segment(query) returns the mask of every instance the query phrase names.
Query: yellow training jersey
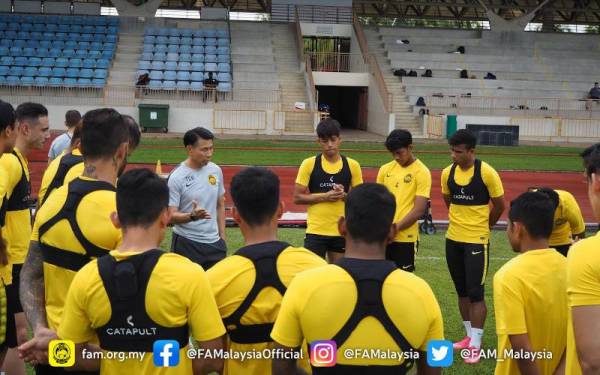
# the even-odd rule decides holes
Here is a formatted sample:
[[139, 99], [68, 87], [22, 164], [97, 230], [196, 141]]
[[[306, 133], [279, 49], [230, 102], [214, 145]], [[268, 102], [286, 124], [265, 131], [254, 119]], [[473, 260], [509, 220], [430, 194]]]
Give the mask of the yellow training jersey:
[[[256, 277], [256, 270], [251, 260], [241, 256], [233, 255], [221, 261], [207, 271], [207, 276], [216, 299], [220, 314], [224, 318], [230, 316], [241, 304], [252, 288]], [[323, 266], [327, 264], [322, 258], [303, 248], [290, 247], [281, 252], [277, 260], [277, 271], [283, 284], [287, 287], [296, 274], [308, 269]], [[260, 293], [240, 320], [241, 324], [256, 324], [274, 322], [278, 313], [282, 297], [278, 291], [273, 288], [266, 288]], [[271, 360], [247, 360], [243, 361], [225, 360], [224, 374], [234, 375], [255, 374], [271, 374]], [[239, 352], [259, 351], [274, 347], [274, 343], [242, 344], [229, 341], [229, 348], [234, 351]]]
[[[188, 324], [193, 338], [199, 341], [208, 341], [221, 337], [225, 332], [206, 275], [200, 266], [177, 254], [168, 253], [161, 256], [150, 277], [146, 293], [146, 311], [151, 319], [162, 326], [175, 327]], [[57, 333], [61, 339], [68, 339], [78, 343], [86, 343], [96, 339], [95, 329], [107, 324], [111, 316], [111, 305], [98, 270], [97, 260], [93, 260], [81, 269], [74, 277], [67, 297], [62, 321]], [[192, 363], [186, 354], [187, 347], [180, 348], [178, 365], [174, 367], [156, 367], [153, 363], [153, 352], [146, 353], [142, 362], [136, 359], [121, 362], [117, 360], [105, 360], [101, 362], [101, 374], [111, 375], [132, 374], [192, 374]], [[141, 253], [112, 251], [111, 255], [120, 260]]]
[[[328, 265], [299, 273], [292, 282], [283, 299], [280, 311], [271, 335], [274, 340], [283, 346], [296, 348], [301, 346], [304, 340], [309, 343], [316, 340], [328, 340], [335, 336], [350, 317], [355, 307], [357, 296], [356, 285], [352, 277], [343, 269], [336, 265]], [[412, 347], [426, 352], [429, 340], [444, 339], [443, 322], [439, 305], [429, 285], [422, 279], [411, 273], [395, 270], [387, 276], [383, 285], [382, 296], [385, 309], [394, 324], [404, 336]], [[401, 350], [377, 319], [368, 317], [361, 321], [343, 345], [338, 347], [337, 363], [347, 365], [397, 365], [401, 363], [397, 359], [363, 358], [347, 358], [343, 354], [345, 349], [355, 349], [393, 351], [397, 352]], [[376, 261], [361, 261], [353, 259], [351, 261], [370, 262]]]
[[[472, 206], [451, 204], [449, 210], [449, 223], [446, 237], [451, 240], [458, 242], [484, 244], [489, 242], [489, 235], [490, 231], [489, 226], [489, 205], [476, 205]], [[497, 198], [503, 196], [504, 192], [501, 180], [497, 172], [488, 164], [482, 161], [481, 164], [481, 171], [482, 179], [489, 193], [490, 198]], [[467, 170], [463, 170], [457, 165], [454, 176], [455, 182], [459, 185], [469, 185], [474, 175], [475, 165]], [[448, 180], [452, 164], [443, 170], [441, 176], [441, 186], [443, 195], [450, 195], [450, 191], [448, 185]]]
[[[40, 190], [38, 196], [38, 202], [43, 202], [48, 188], [52, 181], [56, 175], [59, 166], [61, 161], [65, 154], [65, 152], [63, 152], [49, 164], [46, 170], [43, 175], [41, 183]], [[73, 180], [73, 179], [82, 175], [84, 168], [84, 163], [82, 162], [71, 167], [65, 176], [63, 184], [67, 184]], [[81, 156], [82, 154], [78, 148], [72, 151], [72, 155]]]
[[554, 218], [554, 224], [553, 231], [549, 240], [550, 246], [566, 245], [572, 243], [572, 234], [579, 234], [585, 231], [585, 225], [579, 205], [572, 194], [563, 190], [555, 190], [559, 197], [559, 204], [555, 211]]
[[[307, 211], [308, 215], [307, 220], [307, 228], [306, 233], [327, 236], [340, 236], [337, 223], [340, 217], [344, 216], [344, 201], [337, 201], [335, 202], [322, 202], [309, 205]], [[316, 157], [313, 156], [304, 160], [301, 164], [295, 183], [307, 187], [309, 186], [310, 177], [314, 167]], [[351, 182], [351, 187], [355, 187], [363, 182], [361, 169], [359, 163], [350, 158], [347, 158], [348, 163], [352, 177]], [[325, 157], [322, 157], [322, 167], [325, 172], [331, 174], [335, 174], [342, 170], [343, 164], [341, 157], [336, 163], [329, 163]]]
[[505, 359], [496, 363], [495, 375], [510, 375], [519, 373], [517, 361], [508, 353], [512, 349], [509, 337], [511, 335], [528, 334], [532, 352], [552, 352], [552, 358], [541, 359], [536, 361], [541, 374], [552, 375], [559, 363], [566, 346], [567, 306], [566, 281], [566, 259], [553, 249], [542, 249], [524, 252], [509, 261], [494, 275], [494, 305], [496, 320], [496, 329], [498, 337], [498, 357]]
[[[10, 254], [9, 253], [8, 262], [10, 262], [6, 265], [0, 265], [0, 278], [3, 281], [4, 285], [8, 285], [12, 284], [12, 266]], [[0, 203], [4, 202], [5, 205], [7, 203], [3, 201], [7, 198], [6, 190], [7, 178], [7, 174], [0, 162]], [[4, 228], [0, 228], [0, 231], [2, 231], [2, 239], [6, 242], [5, 236], [6, 236]], [[8, 252], [8, 246], [7, 249]]]
[[[8, 251], [12, 264], [23, 264], [26, 257], [29, 246], [29, 239], [31, 235], [32, 228], [31, 223], [31, 213], [29, 208], [16, 211], [7, 211], [6, 216], [5, 225], [3, 229], [3, 235], [8, 244]], [[9, 198], [12, 195], [15, 188], [23, 176], [23, 169], [25, 173], [25, 177], [29, 182], [29, 173], [27, 160], [16, 147], [14, 149], [15, 155], [11, 153], [5, 153], [0, 158], [0, 164], [7, 174], [6, 181], [6, 193]]]
[[[416, 196], [420, 196], [429, 199], [430, 195], [432, 181], [429, 169], [418, 159], [405, 168], [394, 160], [382, 166], [379, 170], [377, 177], [377, 183], [382, 184], [395, 196], [396, 204], [396, 210], [394, 218], [394, 222], [396, 223], [406, 216], [413, 208]], [[415, 242], [419, 239], [418, 221], [411, 226], [401, 231], [400, 230], [394, 240], [396, 242]]]
[[[116, 212], [116, 197], [114, 191], [98, 190], [84, 196], [76, 212], [76, 219], [84, 236], [95, 245], [107, 249], [115, 249], [121, 241], [121, 231], [114, 226], [110, 218], [111, 213]], [[55, 190], [39, 210], [35, 219], [31, 241], [40, 241], [48, 245], [62, 249], [67, 249], [76, 253], [85, 254], [85, 250], [76, 238], [67, 220], [61, 220], [49, 229], [43, 237], [39, 238], [39, 227], [56, 215], [64, 205], [68, 191], [68, 184]], [[46, 311], [49, 327], [54, 330], [58, 328], [61, 318], [65, 301], [66, 292], [75, 275], [74, 271], [60, 267], [44, 262], [44, 278]], [[85, 177], [79, 177], [83, 180], [93, 181], [95, 180]]]
[[578, 375], [582, 373], [577, 353], [571, 312], [573, 308], [580, 306], [600, 305], [600, 232], [594, 236], [577, 242], [570, 249], [567, 258], [567, 290], [569, 309], [569, 316], [567, 338], [566, 374], [573, 375]]

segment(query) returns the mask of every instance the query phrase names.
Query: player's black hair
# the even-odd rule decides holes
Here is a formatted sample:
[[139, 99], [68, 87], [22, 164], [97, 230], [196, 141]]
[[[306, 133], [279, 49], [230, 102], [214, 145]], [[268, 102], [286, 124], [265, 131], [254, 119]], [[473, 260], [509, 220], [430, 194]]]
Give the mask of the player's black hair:
[[475, 148], [477, 140], [474, 134], [470, 131], [466, 129], [460, 129], [455, 132], [452, 136], [449, 141], [449, 145], [454, 146], [462, 145], [463, 143], [468, 150]]
[[244, 221], [249, 225], [254, 226], [265, 224], [271, 220], [276, 213], [279, 206], [280, 188], [280, 182], [278, 176], [267, 168], [251, 167], [243, 170], [235, 175], [231, 181], [230, 190], [235, 207]]
[[30, 102], [26, 102], [21, 104], [16, 108], [15, 113], [16, 120], [19, 122], [27, 121], [35, 123], [39, 120], [39, 117], [48, 117], [48, 111], [46, 107], [41, 104], [37, 103]]
[[405, 148], [412, 144], [412, 135], [409, 131], [402, 129], [395, 129], [390, 133], [386, 139], [385, 143], [385, 147], [386, 147], [388, 151], [393, 152], [400, 149]]
[[189, 145], [193, 146], [199, 138], [206, 140], [213, 140], [214, 136], [212, 132], [205, 128], [201, 127], [197, 127], [187, 131], [184, 135], [183, 139], [184, 147]]
[[65, 121], [66, 125], [68, 128], [72, 128], [80, 123], [82, 119], [82, 117], [79, 111], [75, 110], [70, 110], [66, 112], [65, 117]]
[[14, 129], [16, 117], [15, 116], [15, 111], [13, 107], [10, 103], [0, 100], [0, 132], [7, 128]]
[[586, 175], [590, 178], [593, 173], [599, 174], [598, 173], [600, 170], [600, 143], [597, 143], [585, 149], [580, 155], [582, 157]]
[[539, 192], [547, 195], [553, 204], [555, 209], [558, 207], [559, 203], [559, 196], [557, 192], [553, 189], [548, 187], [542, 187], [536, 190]]
[[317, 126], [316, 131], [318, 138], [324, 140], [329, 139], [333, 137], [339, 137], [340, 135], [341, 127], [340, 123], [336, 120], [331, 118], [326, 118], [320, 122]]
[[84, 115], [83, 120], [81, 140], [81, 151], [85, 159], [104, 159], [112, 157], [116, 153], [119, 146], [123, 143], [128, 142], [129, 136], [129, 131], [122, 116], [115, 110], [111, 108], [102, 108], [89, 111]]
[[137, 148], [140, 142], [141, 138], [141, 133], [140, 128], [138, 124], [132, 116], [124, 114], [122, 116], [128, 129], [129, 137], [129, 148], [130, 152]]
[[367, 243], [383, 243], [388, 236], [393, 220], [396, 207], [396, 202], [394, 197], [385, 186], [373, 183], [364, 183], [352, 189], [346, 198], [345, 203], [345, 217], [347, 230], [350, 237], [354, 240], [361, 241]]
[[553, 221], [555, 208], [553, 203], [545, 193], [537, 192], [525, 192], [512, 201], [508, 215], [508, 217], [511, 223], [518, 222], [524, 226], [531, 237], [537, 239], [546, 239], [550, 237], [553, 229]]
[[159, 217], [163, 210], [168, 208], [169, 190], [166, 182], [153, 172], [144, 168], [130, 170], [121, 175], [117, 182], [116, 197], [118, 217], [122, 227], [125, 229], [129, 227], [138, 226], [147, 228], [153, 224]]

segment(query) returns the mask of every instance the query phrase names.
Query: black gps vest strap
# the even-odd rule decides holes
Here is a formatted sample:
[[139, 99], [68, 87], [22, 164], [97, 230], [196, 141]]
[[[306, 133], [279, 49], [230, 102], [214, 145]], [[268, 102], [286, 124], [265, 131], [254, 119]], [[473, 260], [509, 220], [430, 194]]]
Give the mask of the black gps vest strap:
[[333, 189], [333, 184], [340, 184], [344, 186], [344, 191], [347, 193], [350, 189], [352, 177], [351, 172], [347, 158], [341, 154], [342, 162], [342, 168], [337, 174], [330, 174], [325, 172], [322, 166], [322, 154], [320, 154], [315, 157], [315, 163], [309, 179], [309, 186], [308, 186], [310, 193], [323, 193]]
[[27, 177], [26, 171], [20, 157], [14, 149], [12, 153], [17, 159], [20, 165], [22, 173], [21, 178], [17, 184], [14, 188], [12, 193], [7, 202], [6, 211], [20, 211], [30, 209], [31, 203], [31, 186], [30, 182]]
[[63, 185], [66, 176], [70, 169], [74, 166], [82, 162], [83, 162], [83, 156], [79, 155], [73, 155], [72, 153], [68, 153], [63, 156], [60, 160], [59, 165], [55, 174], [47, 189], [43, 199], [40, 203], [40, 206], [45, 202], [52, 191], [57, 188]]

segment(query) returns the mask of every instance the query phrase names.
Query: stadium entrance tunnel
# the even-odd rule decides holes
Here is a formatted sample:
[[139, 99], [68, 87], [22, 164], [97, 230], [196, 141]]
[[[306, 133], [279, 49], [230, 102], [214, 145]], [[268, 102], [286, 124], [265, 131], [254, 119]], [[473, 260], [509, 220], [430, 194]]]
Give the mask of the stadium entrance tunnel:
[[342, 127], [346, 129], [350, 129], [367, 130], [368, 87], [327, 86], [317, 86], [319, 106], [320, 111], [329, 111], [331, 117], [339, 121]]

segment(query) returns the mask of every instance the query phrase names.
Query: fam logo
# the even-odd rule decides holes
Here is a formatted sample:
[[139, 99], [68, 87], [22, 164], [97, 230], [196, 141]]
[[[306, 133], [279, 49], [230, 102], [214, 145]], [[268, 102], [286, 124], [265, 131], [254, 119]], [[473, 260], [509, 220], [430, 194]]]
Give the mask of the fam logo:
[[412, 174], [407, 174], [404, 178], [404, 180], [403, 178], [404, 183], [410, 183], [412, 180]]
[[49, 358], [48, 357], [50, 366], [55, 367], [72, 367], [75, 363], [75, 345], [73, 341], [69, 340], [52, 340], [49, 344], [48, 350]]
[[216, 185], [217, 181], [217, 179], [214, 175], [210, 174], [208, 178], [208, 182], [212, 185]]

